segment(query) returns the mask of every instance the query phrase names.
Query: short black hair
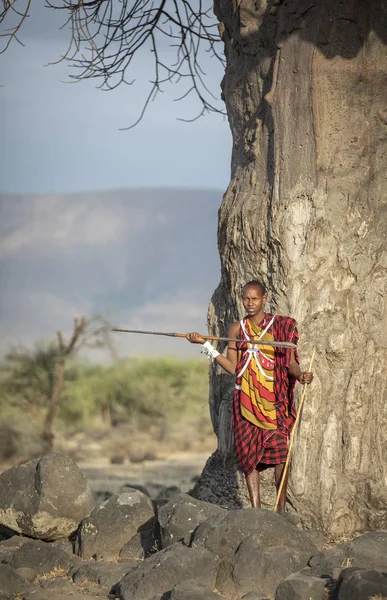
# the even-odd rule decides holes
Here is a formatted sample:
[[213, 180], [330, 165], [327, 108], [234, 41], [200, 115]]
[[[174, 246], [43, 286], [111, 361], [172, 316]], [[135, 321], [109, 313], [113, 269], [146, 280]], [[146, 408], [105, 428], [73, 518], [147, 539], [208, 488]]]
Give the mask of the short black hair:
[[256, 287], [260, 288], [261, 292], [262, 292], [262, 296], [265, 296], [267, 293], [265, 286], [260, 281], [256, 280], [252, 280], [245, 284], [242, 289], [242, 293], [247, 287]]

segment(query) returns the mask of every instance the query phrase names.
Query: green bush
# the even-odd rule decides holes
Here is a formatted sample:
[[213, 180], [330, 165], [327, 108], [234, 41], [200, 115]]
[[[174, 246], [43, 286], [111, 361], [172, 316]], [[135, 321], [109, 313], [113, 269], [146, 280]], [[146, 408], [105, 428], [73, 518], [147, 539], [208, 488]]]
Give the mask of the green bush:
[[[65, 434], [119, 426], [125, 431], [128, 440], [134, 436], [149, 436], [154, 440], [169, 444], [176, 440], [176, 448], [188, 447], [196, 440], [200, 440], [212, 434], [212, 429], [207, 402], [208, 396], [208, 362], [201, 360], [179, 360], [172, 357], [130, 359], [109, 364], [85, 364], [73, 359], [65, 364], [65, 382], [55, 429]], [[0, 368], [0, 422], [7, 424], [7, 431], [0, 432], [4, 442], [0, 452], [0, 460], [19, 454], [28, 439], [38, 438], [47, 409], [49, 396], [55, 373], [56, 358], [52, 348], [38, 346], [34, 351], [15, 350]]]
[[102, 418], [109, 411], [113, 425], [134, 420], [145, 423], [149, 421], [174, 418], [178, 420], [188, 413], [197, 413], [206, 403], [208, 392], [208, 364], [201, 361], [191, 360], [180, 360], [169, 358], [154, 358], [150, 359], [132, 359], [109, 365], [79, 365], [77, 375], [66, 383], [60, 417], [68, 425], [80, 425], [84, 428]]

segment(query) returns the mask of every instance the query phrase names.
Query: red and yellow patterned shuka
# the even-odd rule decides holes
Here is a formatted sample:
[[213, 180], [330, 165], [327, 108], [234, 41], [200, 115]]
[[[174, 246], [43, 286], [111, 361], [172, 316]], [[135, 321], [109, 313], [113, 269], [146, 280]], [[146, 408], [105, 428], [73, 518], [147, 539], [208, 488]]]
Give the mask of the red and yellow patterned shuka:
[[296, 418], [296, 412], [293, 402], [293, 391], [295, 380], [288, 372], [291, 353], [290, 349], [269, 346], [248, 344], [248, 340], [257, 339], [264, 341], [283, 341], [297, 343], [298, 337], [296, 321], [289, 317], [267, 314], [259, 325], [255, 325], [247, 318], [241, 319], [238, 348], [242, 355], [236, 370], [236, 382], [233, 405], [233, 425], [236, 455], [245, 474], [250, 475], [259, 464], [272, 465], [286, 462], [289, 436]]

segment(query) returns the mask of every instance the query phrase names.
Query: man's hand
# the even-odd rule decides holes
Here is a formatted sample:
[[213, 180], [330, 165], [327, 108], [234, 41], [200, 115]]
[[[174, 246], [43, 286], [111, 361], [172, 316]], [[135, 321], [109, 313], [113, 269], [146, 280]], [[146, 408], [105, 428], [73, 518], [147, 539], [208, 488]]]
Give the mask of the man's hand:
[[309, 384], [312, 382], [313, 378], [313, 373], [311, 372], [301, 372], [297, 379], [302, 385]]
[[185, 337], [190, 343], [199, 344], [203, 344], [207, 341], [198, 333], [194, 332], [190, 333], [187, 333]]

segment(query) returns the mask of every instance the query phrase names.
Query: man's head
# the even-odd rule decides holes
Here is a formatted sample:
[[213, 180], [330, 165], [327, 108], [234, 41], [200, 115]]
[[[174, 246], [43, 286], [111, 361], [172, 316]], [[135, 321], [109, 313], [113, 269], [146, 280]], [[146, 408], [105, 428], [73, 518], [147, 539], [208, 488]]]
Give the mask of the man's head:
[[266, 300], [266, 290], [264, 285], [258, 281], [254, 280], [245, 284], [242, 291], [242, 299], [243, 305], [246, 311], [250, 318], [262, 315], [263, 311], [264, 304]]
[[242, 289], [242, 296], [245, 291], [246, 288], [251, 287], [255, 287], [260, 289], [262, 297], [267, 295], [267, 291], [265, 287], [260, 281], [256, 280], [252, 280], [244, 285]]

